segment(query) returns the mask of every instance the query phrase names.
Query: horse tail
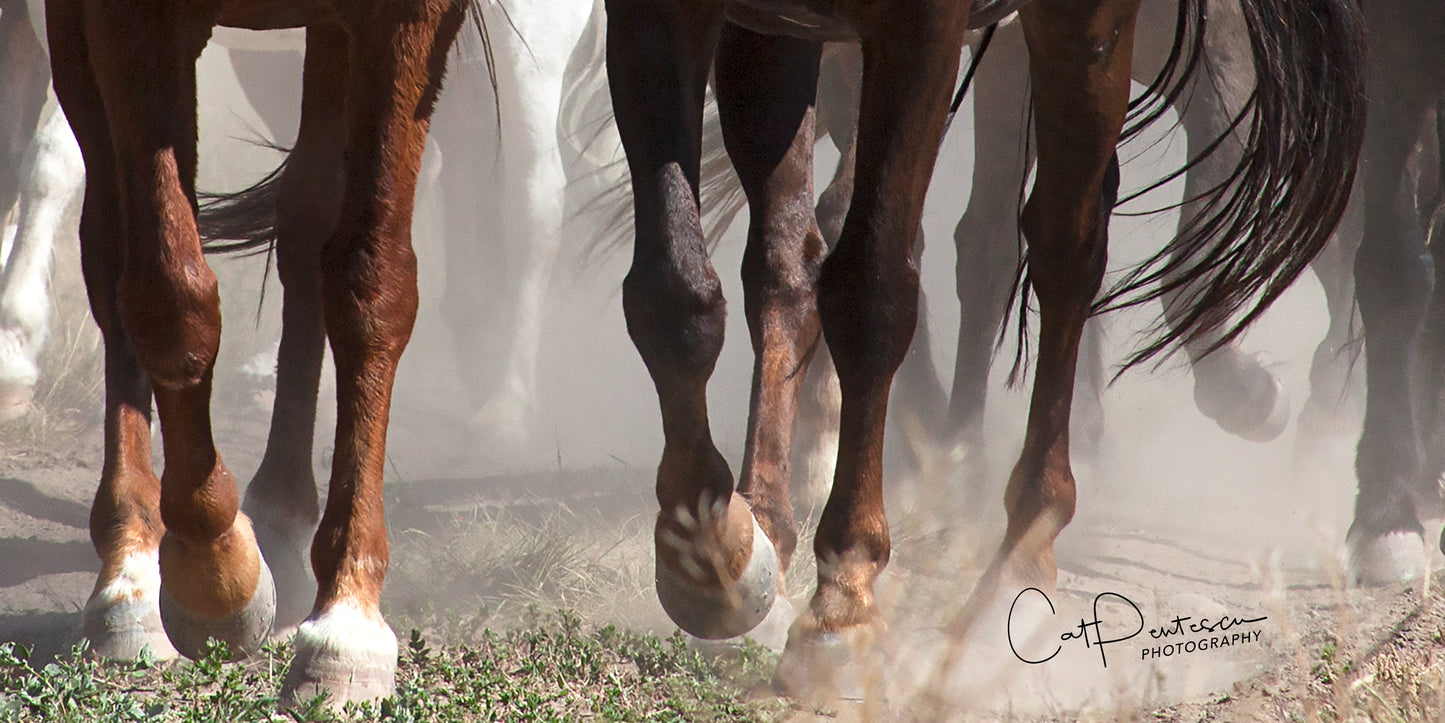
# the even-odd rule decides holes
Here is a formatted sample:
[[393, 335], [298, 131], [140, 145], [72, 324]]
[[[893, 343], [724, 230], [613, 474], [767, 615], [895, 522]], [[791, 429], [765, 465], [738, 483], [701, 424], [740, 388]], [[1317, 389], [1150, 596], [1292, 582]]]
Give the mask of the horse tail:
[[563, 94], [559, 109], [557, 133], [564, 157], [569, 165], [581, 164], [590, 169], [608, 168], [618, 159], [620, 142], [615, 134], [605, 64], [605, 30], [606, 20], [603, 0], [594, 0], [593, 7], [583, 33], [569, 58], [563, 81]]
[[237, 191], [221, 193], [199, 192], [199, 210], [197, 216], [197, 226], [205, 253], [232, 253], [241, 255], [270, 254], [274, 249], [277, 239], [276, 227], [277, 215], [276, 206], [282, 179], [289, 157], [288, 149], [277, 149], [288, 152], [287, 158], [275, 169], [250, 186]]
[[[702, 129], [699, 183], [698, 193], [704, 234], [709, 250], [714, 249], [739, 212], [746, 207], [746, 198], [724, 146], [716, 102], [709, 91], [705, 102]], [[632, 186], [628, 181], [625, 157], [619, 154], [617, 158], [596, 172], [620, 180], [609, 184], [579, 208], [579, 213], [598, 213], [602, 221], [587, 253], [609, 253], [632, 243], [634, 230]]]
[[[1193, 343], [1208, 343], [1208, 352], [1232, 342], [1284, 292], [1328, 241], [1347, 204], [1364, 130], [1364, 32], [1357, 0], [1241, 0], [1256, 87], [1225, 133], [1166, 182], [1233, 139], [1240, 143], [1239, 160], [1227, 177], [1200, 199], [1185, 199], [1200, 209], [1165, 248], [1132, 269], [1095, 302], [1095, 312], [1138, 305], [1176, 294], [1172, 325], [1160, 320], [1143, 347], [1126, 362], [1125, 370], [1163, 352]], [[1208, 0], [1181, 0], [1173, 54], [1159, 78], [1133, 106], [1134, 127], [1153, 119], [1181, 96], [1183, 87], [1199, 72]]]

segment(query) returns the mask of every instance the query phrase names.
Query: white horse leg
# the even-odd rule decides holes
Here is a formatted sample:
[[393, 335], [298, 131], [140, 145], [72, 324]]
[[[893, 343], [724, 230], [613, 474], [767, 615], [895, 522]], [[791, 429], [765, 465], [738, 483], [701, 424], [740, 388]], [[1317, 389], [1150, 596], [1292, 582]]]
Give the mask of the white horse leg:
[[[514, 260], [509, 274], [497, 277], [511, 314], [501, 326], [508, 329], [507, 349], [493, 371], [501, 375], [488, 383], [490, 390], [472, 419], [472, 431], [481, 438], [519, 447], [527, 441], [535, 408], [535, 379], [544, 303], [561, 240], [567, 182], [559, 140], [558, 122], [567, 63], [586, 25], [594, 4], [581, 0], [551, 3], [535, 2], [508, 7], [505, 18], [493, 5], [487, 8], [495, 57], [501, 124], [500, 177], [505, 180], [490, 191], [499, 196], [501, 213], [486, 222], [498, 224], [500, 253]], [[478, 264], [493, 264], [493, 259], [481, 259]]]
[[62, 113], [57, 108], [44, 123], [22, 165], [22, 182], [14, 242], [4, 270], [0, 275], [0, 420], [17, 418], [26, 412], [39, 376], [38, 358], [49, 331], [51, 304], [48, 285], [54, 240], [83, 189], [84, 169], [79, 150]]

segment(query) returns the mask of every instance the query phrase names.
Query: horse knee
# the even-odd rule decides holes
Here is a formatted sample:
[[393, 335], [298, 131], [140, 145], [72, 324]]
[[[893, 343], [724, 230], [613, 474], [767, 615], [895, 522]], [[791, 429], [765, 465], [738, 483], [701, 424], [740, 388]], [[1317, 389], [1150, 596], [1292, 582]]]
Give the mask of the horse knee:
[[1082, 202], [1068, 203], [1066, 198], [1033, 193], [1025, 204], [1020, 217], [1020, 227], [1029, 243], [1028, 278], [1041, 303], [1046, 305], [1090, 303], [1101, 286], [1107, 265], [1107, 237], [1109, 223], [1119, 184], [1119, 168], [1116, 156], [1108, 165], [1101, 185], [1093, 199], [1083, 195]]
[[723, 344], [726, 306], [719, 280], [708, 259], [696, 208], [692, 205], [689, 187], [675, 166], [664, 172], [662, 202], [651, 214], [638, 213], [638, 238], [633, 263], [623, 282], [623, 306], [628, 332], [655, 382], [660, 386], [696, 384], [710, 376]]
[[321, 251], [321, 279], [325, 326], [340, 373], [343, 366], [357, 366], [378, 355], [393, 367], [398, 362], [413, 329], [419, 303], [416, 257], [408, 242], [391, 246], [379, 246], [327, 244]]
[[168, 263], [156, 257], [140, 258], [127, 257], [117, 290], [121, 324], [137, 359], [154, 385], [172, 389], [190, 388], [204, 381], [212, 372], [219, 347], [221, 320], [219, 291], [216, 278], [197, 249], [194, 255], [174, 254]]

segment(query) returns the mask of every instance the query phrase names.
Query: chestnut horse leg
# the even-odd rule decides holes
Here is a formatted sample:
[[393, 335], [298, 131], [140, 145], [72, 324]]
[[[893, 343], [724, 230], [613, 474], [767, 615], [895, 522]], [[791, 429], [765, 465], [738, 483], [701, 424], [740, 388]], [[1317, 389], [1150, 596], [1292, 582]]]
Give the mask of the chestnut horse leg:
[[344, 188], [337, 225], [318, 253], [324, 325], [335, 359], [337, 374], [337, 430], [328, 499], [311, 549], [318, 590], [314, 608], [295, 636], [296, 657], [280, 691], [284, 701], [305, 700], [320, 692], [330, 693], [332, 705], [387, 696], [394, 690], [396, 639], [379, 610], [379, 598], [389, 558], [382, 494], [386, 433], [394, 374], [413, 327], [418, 304], [416, 266], [410, 235], [415, 189], [430, 116], [439, 91], [447, 54], [463, 19], [465, 5], [445, 0], [363, 3], [341, 15], [349, 39], [345, 103]]
[[92, 534], [103, 560], [103, 572], [87, 616], [104, 638], [117, 619], [118, 598], [140, 587], [130, 579], [153, 573], [151, 562], [157, 533], [155, 488], [147, 454], [147, 409], [140, 371], [148, 378], [162, 424], [165, 458], [158, 505], [166, 533], [159, 539], [160, 617], [172, 644], [188, 657], [201, 654], [209, 636], [227, 642], [236, 656], [256, 651], [270, 630], [275, 603], [270, 576], [255, 543], [249, 520], [238, 512], [236, 483], [219, 459], [211, 434], [209, 412], [211, 377], [220, 334], [220, 308], [215, 278], [204, 261], [195, 226], [195, 61], [204, 45], [210, 19], [172, 11], [164, 2], [84, 5], [54, 0], [49, 13], [57, 89], [80, 140], [90, 175], [83, 221], [83, 260], [94, 313], [105, 333], [108, 362], [108, 451], [100, 493], [92, 515]]
[[794, 623], [774, 684], [791, 693], [832, 695], [848, 683], [835, 677], [848, 662], [828, 659], [849, 639], [865, 640], [881, 625], [872, 583], [888, 562], [890, 547], [882, 493], [882, 457], [885, 414], [892, 377], [907, 353], [916, 322], [919, 282], [912, 251], [959, 61], [970, 4], [895, 2], [869, 7], [860, 19], [864, 60], [854, 193], [838, 244], [823, 264], [819, 279], [819, 314], [842, 390], [838, 460], [832, 492], [822, 514], [813, 547], [818, 561], [818, 582], [808, 610]]
[[93, 312], [104, 338], [105, 368], [104, 466], [90, 516], [90, 535], [101, 561], [101, 572], [85, 608], [83, 629], [94, 651], [105, 657], [132, 658], [145, 646], [164, 657], [176, 654], [162, 628], [159, 616], [158, 546], [164, 530], [159, 510], [160, 484], [151, 466], [151, 392], [116, 314], [116, 289], [121, 268], [121, 210], [114, 151], [94, 73], [90, 69], [79, 2], [51, 2], [47, 13], [51, 30], [71, 39], [54, 45], [55, 88], [89, 169], [80, 228], [84, 276]]
[[283, 287], [282, 327], [277, 364], [276, 392], [266, 449], [258, 470], [246, 490], [243, 509], [253, 519], [257, 540], [277, 583], [276, 629], [292, 628], [305, 618], [315, 601], [316, 586], [309, 564], [309, 549], [321, 514], [313, 467], [313, 454], [318, 388], [324, 354], [325, 334], [321, 294], [320, 248], [338, 218], [342, 187], [342, 165], [345, 89], [348, 54], [344, 32], [337, 26], [314, 26], [308, 30], [304, 65], [301, 119], [296, 143], [285, 168], [277, 203], [277, 268]]
[[[776, 596], [780, 564], [775, 548], [743, 497], [734, 491], [731, 472], [712, 440], [707, 418], [706, 389], [723, 341], [725, 304], [717, 277], [707, 257], [697, 206], [703, 97], [722, 20], [720, 3], [611, 0], [608, 4], [607, 65], [616, 117], [632, 178], [636, 224], [633, 263], [623, 283], [623, 304], [629, 332], [656, 386], [663, 420], [664, 446], [655, 487], [660, 508], [655, 530], [657, 590], [664, 609], [682, 629], [701, 638], [729, 638], [751, 630], [768, 614]], [[783, 138], [781, 150], [790, 149], [792, 138]], [[768, 495], [763, 501], [776, 505], [782, 502]]]
[[762, 529], [775, 544], [782, 570], [786, 571], [798, 541], [789, 493], [789, 455], [800, 394], [811, 356], [822, 339], [815, 304], [817, 271], [826, 250], [813, 208], [813, 150], [820, 43], [785, 37], [765, 36], [728, 24], [722, 29], [715, 67], [717, 100], [724, 142], [740, 178], [751, 209], [747, 246], [742, 261], [745, 311], [755, 357], [746, 448], [737, 490], [749, 503]]
[[1052, 542], [1074, 514], [1075, 486], [1069, 457], [1070, 411], [1081, 336], [1106, 267], [1108, 224], [1119, 181], [1116, 147], [1128, 104], [1133, 34], [1138, 0], [1039, 0], [1020, 11], [1029, 51], [1038, 151], [1037, 181], [1023, 210], [1021, 226], [1029, 245], [1029, 278], [1039, 306], [1039, 342], [1034, 385], [1022, 454], [1008, 481], [1005, 496], [1008, 524], [1004, 540], [968, 605], [971, 611], [994, 604], [1000, 594], [1032, 586], [1052, 590], [1057, 575]]

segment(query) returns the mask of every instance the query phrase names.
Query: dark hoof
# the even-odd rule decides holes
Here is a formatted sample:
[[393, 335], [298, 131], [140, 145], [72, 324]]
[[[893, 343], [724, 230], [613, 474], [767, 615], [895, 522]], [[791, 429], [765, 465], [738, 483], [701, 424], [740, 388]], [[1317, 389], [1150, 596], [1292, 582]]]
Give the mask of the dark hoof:
[[195, 659], [204, 654], [208, 639], [213, 638], [226, 643], [234, 660], [245, 658], [259, 651], [271, 633], [276, 609], [276, 594], [273, 580], [265, 559], [262, 555], [260, 559], [260, 576], [250, 601], [238, 611], [221, 619], [187, 612], [170, 597], [162, 586], [160, 593], [160, 617], [167, 635], [177, 651], [189, 658]]
[[394, 633], [384, 621], [369, 615], [350, 603], [338, 603], [322, 614], [312, 616], [300, 625], [293, 639], [295, 656], [282, 684], [281, 701], [283, 706], [292, 707], [324, 694], [330, 707], [340, 710], [347, 702], [376, 701], [394, 694], [397, 657], [397, 641]]
[[658, 598], [670, 618], [685, 632], [699, 638], [716, 640], [741, 636], [756, 628], [768, 615], [773, 608], [780, 582], [780, 568], [778, 556], [771, 541], [749, 512], [753, 524], [752, 546], [748, 563], [739, 579], [726, 587], [705, 587], [697, 585], [659, 562], [655, 564], [655, 579]]

